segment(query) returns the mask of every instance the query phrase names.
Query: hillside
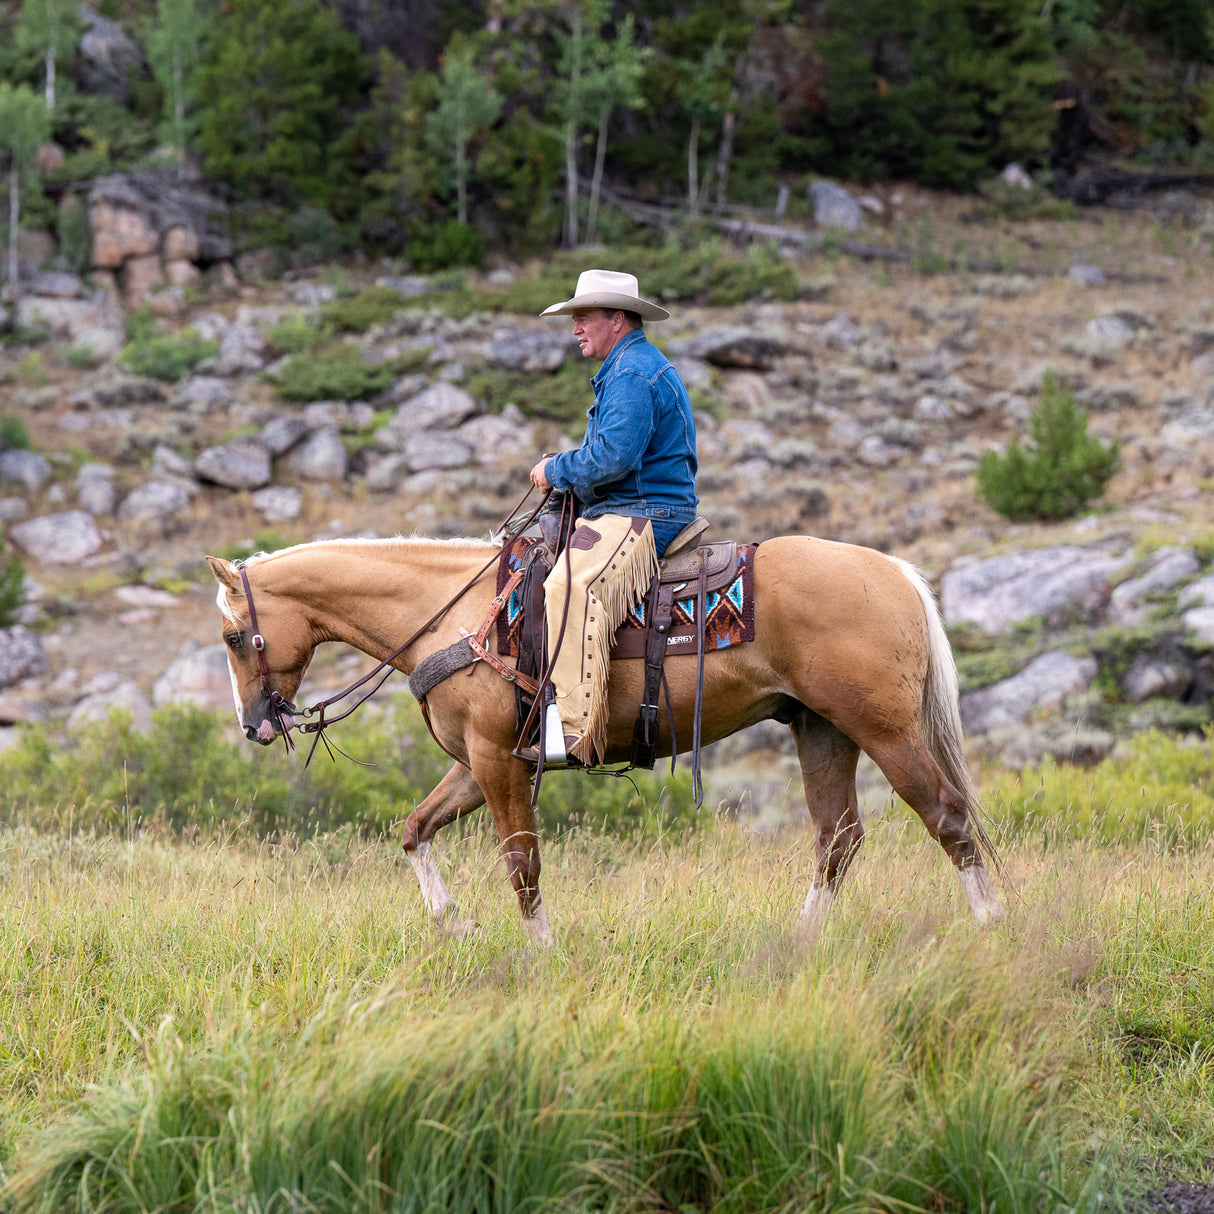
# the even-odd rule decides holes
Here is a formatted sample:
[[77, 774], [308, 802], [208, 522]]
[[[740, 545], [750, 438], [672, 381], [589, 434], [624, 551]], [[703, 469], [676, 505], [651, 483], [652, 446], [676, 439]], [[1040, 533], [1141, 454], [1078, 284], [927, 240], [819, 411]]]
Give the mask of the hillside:
[[[686, 299], [649, 334], [679, 362], [699, 407], [702, 510], [718, 535], [754, 540], [796, 531], [878, 547], [923, 567], [937, 587], [978, 560], [1042, 549], [1095, 554], [1110, 564], [1076, 601], [990, 628], [974, 626], [951, 596], [964, 690], [995, 684], [1055, 649], [1098, 664], [1083, 684], [1046, 690], [1015, 732], [1038, 739], [1018, 748], [994, 727], [974, 733], [977, 748], [1013, 763], [1059, 752], [1058, 738], [1076, 737], [1076, 719], [1096, 738], [1078, 758], [1105, 754], [1127, 730], [1155, 724], [1194, 729], [1210, 718], [1207, 643], [1176, 597], [1209, 573], [1211, 509], [1206, 490], [1214, 473], [1214, 207], [1206, 195], [1174, 193], [1152, 210], [1079, 209], [1062, 218], [1008, 219], [976, 199], [898, 187], [871, 194], [866, 242], [911, 258], [786, 249], [781, 263], [795, 271], [798, 298], [721, 308]], [[403, 279], [387, 264], [358, 263], [296, 271], [283, 279], [220, 277], [150, 295], [161, 336], [196, 330], [215, 344], [178, 382], [130, 374], [111, 355], [81, 369], [67, 339], [9, 340], [0, 350], [1, 414], [19, 417], [47, 468], [6, 462], [0, 510], [32, 584], [25, 628], [2, 633], [0, 719], [66, 722], [122, 703], [140, 719], [187, 675], [203, 697], [228, 705], [227, 681], [201, 649], [218, 641], [214, 591], [201, 557], [344, 534], [486, 534], [518, 499], [536, 453], [575, 441], [585, 386], [562, 322], [481, 310], [452, 316], [450, 280]], [[1121, 468], [1094, 512], [1060, 524], [1009, 524], [980, 501], [973, 476], [979, 455], [1021, 433], [1049, 368], [1091, 413], [1090, 431], [1121, 444]], [[329, 309], [376, 294], [402, 294], [379, 323], [338, 337], [360, 365], [385, 367], [385, 386], [361, 401], [290, 402], [281, 395], [289, 331]], [[1137, 699], [1119, 680], [1140, 656], [1184, 666], [1168, 689]], [[1120, 615], [1113, 589], [1151, 570], [1173, 547], [1190, 554], [1170, 583], [1146, 586]], [[466, 285], [492, 291], [523, 286], [543, 268], [502, 265]], [[334, 654], [310, 675], [314, 689], [346, 676], [357, 663]], [[718, 751], [719, 788], [736, 795], [736, 744]], [[572, 266], [623, 262], [627, 255], [587, 250]], [[250, 451], [269, 477], [241, 480]], [[788, 774], [777, 768], [765, 788], [778, 797]], [[643, 293], [662, 296], [664, 284], [640, 274]]]

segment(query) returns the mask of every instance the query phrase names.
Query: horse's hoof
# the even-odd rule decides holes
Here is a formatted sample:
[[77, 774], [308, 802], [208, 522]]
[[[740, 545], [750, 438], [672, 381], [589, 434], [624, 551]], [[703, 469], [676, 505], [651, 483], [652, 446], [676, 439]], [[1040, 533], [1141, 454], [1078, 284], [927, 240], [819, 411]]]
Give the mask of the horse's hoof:
[[480, 930], [480, 924], [476, 921], [463, 918], [459, 912], [456, 904], [453, 902], [448, 904], [444, 911], [435, 917], [435, 925], [440, 935], [445, 938], [452, 939], [461, 939], [474, 934]]

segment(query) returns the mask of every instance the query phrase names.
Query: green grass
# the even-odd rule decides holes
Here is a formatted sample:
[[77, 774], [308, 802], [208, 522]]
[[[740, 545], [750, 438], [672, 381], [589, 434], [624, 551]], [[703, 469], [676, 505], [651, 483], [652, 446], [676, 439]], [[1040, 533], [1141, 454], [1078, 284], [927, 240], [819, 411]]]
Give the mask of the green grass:
[[[244, 830], [152, 821], [83, 830], [67, 806], [0, 834], [0, 1210], [771, 1210], [1092, 1211], [1134, 1197], [1164, 1174], [1206, 1179], [1214, 1148], [1214, 846], [1208, 820], [1161, 795], [1155, 830], [1143, 831], [1110, 808], [1074, 830], [1070, 772], [1048, 767], [1033, 777], [1051, 833], [1008, 822], [1011, 783], [993, 790], [1004, 838], [1006, 922], [980, 932], [943, 855], [908, 814], [878, 814], [817, 946], [810, 952], [791, 931], [813, 861], [809, 836], [752, 837], [725, 823], [680, 824], [688, 790], [676, 782], [661, 813], [646, 787], [642, 817], [611, 831], [553, 826], [565, 799], [597, 784], [573, 775], [550, 775], [541, 800], [545, 902], [558, 936], [551, 952], [528, 948], [487, 814], [441, 835], [435, 850], [445, 881], [482, 931], [458, 942], [438, 939], [394, 841], [350, 830], [262, 840]], [[1159, 739], [1115, 765], [1084, 773], [1102, 791], [1132, 777], [1204, 782], [1202, 748], [1171, 750]]]

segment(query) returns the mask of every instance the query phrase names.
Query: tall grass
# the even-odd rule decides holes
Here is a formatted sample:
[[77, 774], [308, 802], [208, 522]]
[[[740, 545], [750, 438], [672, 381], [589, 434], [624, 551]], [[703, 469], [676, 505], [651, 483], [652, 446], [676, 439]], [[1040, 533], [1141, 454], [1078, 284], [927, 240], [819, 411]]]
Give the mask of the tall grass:
[[560, 935], [551, 954], [527, 949], [488, 824], [439, 844], [444, 875], [483, 931], [461, 942], [435, 939], [409, 872], [391, 845], [346, 834], [270, 845], [250, 838], [83, 837], [10, 830], [0, 836], [0, 1097], [8, 1182], [0, 1199], [10, 1211], [161, 1210], [1092, 1210], [1148, 1158], [1195, 1169], [1214, 1149], [1210, 1002], [1201, 1002], [1214, 912], [1205, 898], [1214, 870], [1210, 848], [1130, 850], [1071, 843], [1066, 855], [1013, 841], [1006, 856], [1013, 885], [1008, 924], [989, 934], [974, 929], [947, 864], [917, 826], [890, 821], [873, 829], [817, 948], [808, 954], [789, 932], [812, 862], [806, 840], [761, 841], [724, 826], [676, 836], [657, 824], [629, 839], [576, 831], [546, 845], [543, 890]]

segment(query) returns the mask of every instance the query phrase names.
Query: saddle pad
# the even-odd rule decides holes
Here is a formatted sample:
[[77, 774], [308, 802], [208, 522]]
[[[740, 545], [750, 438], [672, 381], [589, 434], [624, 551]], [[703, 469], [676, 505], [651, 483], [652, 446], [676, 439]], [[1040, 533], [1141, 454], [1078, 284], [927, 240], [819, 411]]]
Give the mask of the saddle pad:
[[[727, 587], [706, 594], [705, 650], [709, 651], [755, 640], [753, 557], [757, 544], [737, 546], [738, 575]], [[697, 589], [693, 580], [676, 596], [666, 654], [695, 654], [697, 647], [695, 621]], [[646, 612], [649, 603], [645, 600], [631, 609], [616, 635], [611, 659], [644, 658], [647, 627]], [[523, 618], [523, 603], [519, 587], [515, 587], [497, 621], [498, 655], [517, 657]], [[519, 537], [503, 549], [497, 572], [497, 592], [501, 592], [512, 573], [525, 563], [527, 552], [535, 540], [529, 537]]]

